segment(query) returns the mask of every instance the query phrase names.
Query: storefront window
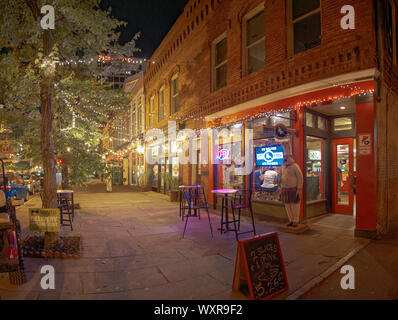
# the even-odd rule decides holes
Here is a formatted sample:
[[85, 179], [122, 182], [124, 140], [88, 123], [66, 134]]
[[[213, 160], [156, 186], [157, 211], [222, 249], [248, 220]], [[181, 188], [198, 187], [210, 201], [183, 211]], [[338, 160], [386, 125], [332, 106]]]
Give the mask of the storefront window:
[[291, 127], [291, 113], [289, 112], [284, 112], [282, 113], [278, 113], [271, 117], [270, 121], [272, 125], [282, 124], [286, 126], [287, 127]]
[[240, 168], [241, 164], [237, 161], [235, 161], [241, 154], [241, 141], [236, 142], [221, 144], [218, 146], [218, 150], [216, 156], [216, 160], [218, 163], [217, 169], [218, 171], [218, 187], [224, 189], [244, 189], [244, 176], [236, 174], [235, 168]]
[[339, 117], [341, 118], [337, 118], [333, 119], [333, 127], [334, 131], [351, 130], [353, 129], [352, 123], [352, 119], [348, 117]]
[[307, 127], [311, 127], [314, 128], [315, 126], [315, 118], [316, 118], [312, 113], [306, 112], [306, 125]]
[[306, 165], [306, 198], [307, 202], [325, 199], [326, 178], [324, 173], [325, 157], [324, 155], [325, 151], [325, 143], [324, 139], [315, 137], [307, 136], [306, 139], [307, 158]]
[[281, 202], [280, 197], [280, 188], [278, 184], [278, 180], [280, 173], [280, 169], [283, 163], [283, 158], [285, 153], [290, 151], [290, 138], [283, 141], [279, 141], [273, 138], [265, 139], [258, 139], [254, 140], [254, 152], [253, 159], [254, 163], [253, 165], [254, 171], [252, 176], [253, 196], [253, 200], [266, 201], [270, 201]]
[[326, 124], [326, 119], [322, 117], [318, 116], [317, 123], [318, 121], [318, 129], [325, 130], [327, 129]]

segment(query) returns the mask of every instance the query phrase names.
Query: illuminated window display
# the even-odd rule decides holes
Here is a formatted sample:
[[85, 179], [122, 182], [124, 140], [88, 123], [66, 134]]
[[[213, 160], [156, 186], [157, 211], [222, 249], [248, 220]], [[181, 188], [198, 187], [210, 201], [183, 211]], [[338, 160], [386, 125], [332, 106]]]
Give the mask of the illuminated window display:
[[307, 149], [306, 174], [306, 196], [307, 202], [318, 200], [324, 200], [325, 198], [326, 183], [324, 165], [324, 153], [325, 143], [324, 139], [316, 137], [308, 136], [306, 138]]

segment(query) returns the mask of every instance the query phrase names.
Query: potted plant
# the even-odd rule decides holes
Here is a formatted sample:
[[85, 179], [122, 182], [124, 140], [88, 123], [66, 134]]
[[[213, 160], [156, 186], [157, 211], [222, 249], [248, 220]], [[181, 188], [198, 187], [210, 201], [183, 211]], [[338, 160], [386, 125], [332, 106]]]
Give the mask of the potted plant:
[[172, 177], [171, 172], [170, 175], [170, 201], [173, 202], [177, 202], [179, 197], [179, 179], [175, 177]]
[[149, 180], [149, 173], [147, 172], [148, 173], [141, 174], [139, 178], [139, 183], [140, 191], [142, 192], [146, 192], [150, 191], [150, 188], [148, 184]]

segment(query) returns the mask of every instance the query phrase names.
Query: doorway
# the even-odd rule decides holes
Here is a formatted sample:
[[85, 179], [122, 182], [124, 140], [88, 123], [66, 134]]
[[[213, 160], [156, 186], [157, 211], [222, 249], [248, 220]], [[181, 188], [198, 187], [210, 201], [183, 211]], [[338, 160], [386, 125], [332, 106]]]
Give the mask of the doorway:
[[354, 173], [354, 138], [344, 138], [342, 139], [333, 139], [332, 155], [333, 159], [332, 164], [333, 179], [332, 200], [333, 198], [332, 209], [333, 213], [337, 213], [350, 215], [354, 215], [354, 182], [355, 178]]
[[339, 214], [354, 218], [356, 207], [355, 203], [356, 157], [356, 115], [355, 102], [351, 99], [334, 100], [331, 104], [320, 105], [306, 109], [304, 122], [305, 126], [305, 153], [304, 157], [305, 165], [305, 194], [306, 200], [305, 217], [308, 218], [327, 213]]

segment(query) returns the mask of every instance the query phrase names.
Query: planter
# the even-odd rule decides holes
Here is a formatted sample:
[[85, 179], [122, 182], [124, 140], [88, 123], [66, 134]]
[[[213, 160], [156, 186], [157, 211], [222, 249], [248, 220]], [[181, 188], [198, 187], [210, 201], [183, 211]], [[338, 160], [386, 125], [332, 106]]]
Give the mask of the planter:
[[179, 198], [178, 200], [179, 196], [179, 191], [177, 190], [171, 190], [170, 193], [170, 201], [173, 202], [178, 202]]
[[145, 185], [146, 186], [140, 186], [140, 191], [143, 192], [147, 192], [151, 190], [151, 188], [150, 187]]

